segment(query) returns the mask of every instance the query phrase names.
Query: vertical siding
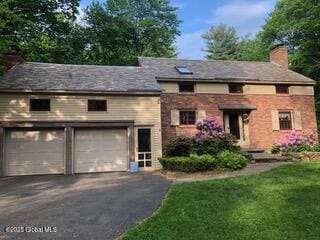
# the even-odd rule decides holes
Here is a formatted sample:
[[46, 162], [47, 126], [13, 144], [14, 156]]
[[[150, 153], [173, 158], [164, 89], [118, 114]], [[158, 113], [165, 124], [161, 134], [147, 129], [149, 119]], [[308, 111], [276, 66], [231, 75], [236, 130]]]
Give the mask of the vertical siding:
[[[127, 120], [133, 120], [135, 124], [140, 126], [145, 125], [153, 125], [153, 165], [159, 168], [158, 157], [162, 155], [161, 142], [161, 128], [160, 105], [160, 96], [105, 96], [62, 96], [58, 95], [52, 96], [36, 96], [38, 97], [51, 99], [51, 112], [29, 112], [29, 100], [32, 96], [24, 94], [0, 94], [0, 117], [1, 121], [75, 121], [80, 120], [85, 121], [104, 120], [108, 121]], [[107, 112], [87, 112], [87, 99], [107, 99]]]

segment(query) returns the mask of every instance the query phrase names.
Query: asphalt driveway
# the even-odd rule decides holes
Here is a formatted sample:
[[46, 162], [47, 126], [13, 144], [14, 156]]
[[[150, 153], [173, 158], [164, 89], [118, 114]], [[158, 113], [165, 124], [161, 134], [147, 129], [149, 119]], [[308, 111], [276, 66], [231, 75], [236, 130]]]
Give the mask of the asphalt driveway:
[[[103, 174], [86, 174], [70, 176], [32, 176], [4, 178], [0, 179], [0, 240], [5, 239], [73, 239], [114, 239], [125, 231], [153, 213], [159, 206], [172, 183], [157, 175], [149, 173], [138, 173], [134, 174], [124, 173], [105, 173]], [[10, 227], [9, 231], [22, 230], [18, 227], [30, 227], [23, 230], [27, 231], [38, 231], [43, 227], [52, 227], [50, 233], [9, 233], [4, 231], [5, 227]]]

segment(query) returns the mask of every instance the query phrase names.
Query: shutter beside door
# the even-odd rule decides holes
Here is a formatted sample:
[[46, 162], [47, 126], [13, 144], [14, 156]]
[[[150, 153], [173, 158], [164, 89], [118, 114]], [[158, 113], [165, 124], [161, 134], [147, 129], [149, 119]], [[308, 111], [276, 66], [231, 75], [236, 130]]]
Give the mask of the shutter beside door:
[[278, 111], [273, 111], [271, 112], [272, 120], [272, 129], [275, 130], [280, 130], [279, 122]]
[[295, 130], [302, 130], [302, 126], [301, 113], [300, 111], [296, 111], [292, 112], [294, 113], [294, 126]]
[[171, 110], [171, 125], [174, 126], [178, 126], [180, 122], [179, 119], [179, 110]]

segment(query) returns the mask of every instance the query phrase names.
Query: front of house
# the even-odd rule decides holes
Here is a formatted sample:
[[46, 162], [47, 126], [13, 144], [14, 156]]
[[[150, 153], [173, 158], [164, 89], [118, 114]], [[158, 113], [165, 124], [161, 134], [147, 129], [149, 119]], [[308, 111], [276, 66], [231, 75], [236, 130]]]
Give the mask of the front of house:
[[[192, 136], [196, 130], [195, 123], [208, 117], [216, 117], [227, 131], [235, 135], [240, 146], [249, 149], [267, 149], [282, 136], [292, 130], [304, 133], [317, 132], [314, 97], [314, 81], [287, 69], [287, 48], [279, 47], [270, 54], [273, 63], [255, 62], [209, 61], [184, 60], [153, 58], [139, 58], [139, 66], [131, 67], [98, 66], [34, 63], [17, 60], [20, 63], [9, 69], [0, 80], [0, 144], [3, 150], [0, 156], [1, 176], [45, 174], [68, 174], [94, 172], [129, 171], [130, 162], [137, 162], [142, 170], [161, 168], [157, 159], [162, 155], [162, 150], [171, 138], [178, 136]], [[16, 53], [8, 57], [15, 60], [19, 55]]]
[[152, 58], [144, 58], [140, 60], [142, 66], [155, 68], [156, 78], [161, 87], [161, 108], [163, 147], [167, 144], [170, 139], [176, 136], [193, 136], [196, 131], [195, 123], [207, 117], [215, 117], [224, 127], [226, 132], [232, 133], [238, 140], [238, 144], [245, 149], [268, 149], [284, 135], [293, 130], [304, 134], [317, 132], [314, 95], [315, 81], [305, 77], [288, 69], [287, 47], [279, 46], [270, 53], [270, 62], [208, 61], [202, 61]]

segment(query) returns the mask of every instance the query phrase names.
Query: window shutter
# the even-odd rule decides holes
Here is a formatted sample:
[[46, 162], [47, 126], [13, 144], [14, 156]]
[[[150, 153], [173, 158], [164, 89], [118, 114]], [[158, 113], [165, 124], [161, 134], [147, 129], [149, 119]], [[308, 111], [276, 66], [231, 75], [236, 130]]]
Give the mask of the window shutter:
[[204, 120], [206, 117], [206, 111], [204, 110], [198, 110], [197, 113], [197, 122], [200, 121]]
[[275, 130], [280, 130], [279, 121], [278, 111], [273, 111], [271, 112], [272, 118], [272, 129]]
[[174, 126], [178, 126], [180, 121], [179, 120], [179, 110], [171, 110], [171, 125]]
[[294, 124], [295, 130], [302, 130], [302, 126], [301, 113], [300, 111], [294, 111]]

